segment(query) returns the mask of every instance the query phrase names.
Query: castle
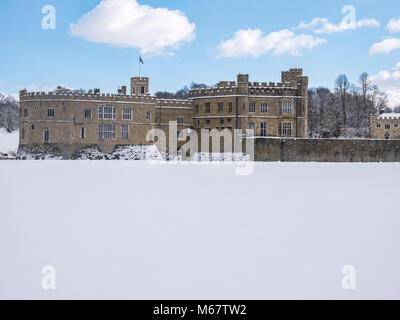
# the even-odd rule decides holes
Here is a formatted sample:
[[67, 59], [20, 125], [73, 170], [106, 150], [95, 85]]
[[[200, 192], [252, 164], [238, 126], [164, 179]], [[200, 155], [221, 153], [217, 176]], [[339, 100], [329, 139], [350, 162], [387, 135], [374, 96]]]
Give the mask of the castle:
[[20, 145], [59, 144], [68, 147], [69, 153], [86, 145], [98, 145], [103, 152], [111, 152], [118, 145], [146, 145], [152, 142], [145, 141], [148, 131], [155, 128], [163, 129], [167, 135], [170, 121], [177, 121], [178, 130], [190, 128], [199, 132], [203, 129], [243, 129], [253, 129], [256, 136], [283, 137], [307, 137], [308, 77], [304, 76], [301, 68], [282, 72], [281, 82], [249, 82], [249, 75], [239, 74], [236, 81], [222, 81], [215, 87], [205, 89], [191, 90], [187, 100], [176, 100], [160, 99], [149, 94], [149, 77], [135, 77], [131, 78], [129, 95], [125, 85], [115, 94], [102, 94], [97, 90], [86, 93], [68, 93], [60, 90], [48, 93], [20, 91], [21, 118], [20, 125]]

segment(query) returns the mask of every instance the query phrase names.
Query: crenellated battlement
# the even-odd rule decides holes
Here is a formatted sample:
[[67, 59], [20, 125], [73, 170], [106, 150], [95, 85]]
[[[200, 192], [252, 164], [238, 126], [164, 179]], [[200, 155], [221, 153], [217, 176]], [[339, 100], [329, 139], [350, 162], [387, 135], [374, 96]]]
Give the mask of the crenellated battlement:
[[171, 99], [157, 99], [157, 105], [168, 106], [182, 106], [187, 107], [192, 105], [192, 101], [190, 100]]
[[215, 96], [228, 95], [232, 95], [237, 94], [237, 87], [235, 82], [235, 85], [232, 85], [228, 84], [225, 86], [221, 86], [213, 87], [205, 89], [200, 89], [190, 90], [189, 94], [190, 98], [200, 97], [205, 96]]
[[232, 81], [220, 81], [216, 87], [197, 89], [190, 91], [190, 98], [193, 99], [197, 97], [216, 97], [226, 95], [235, 95], [239, 94], [238, 90], [239, 86], [243, 89], [248, 90], [248, 94], [279, 96], [285, 95], [294, 96], [299, 94], [298, 89], [306, 80], [308, 84], [308, 78], [302, 76], [302, 69], [290, 69], [293, 71], [286, 72], [290, 75], [289, 78], [295, 74], [296, 79], [290, 79], [289, 81], [277, 82], [249, 82], [248, 75], [238, 74], [238, 82]]

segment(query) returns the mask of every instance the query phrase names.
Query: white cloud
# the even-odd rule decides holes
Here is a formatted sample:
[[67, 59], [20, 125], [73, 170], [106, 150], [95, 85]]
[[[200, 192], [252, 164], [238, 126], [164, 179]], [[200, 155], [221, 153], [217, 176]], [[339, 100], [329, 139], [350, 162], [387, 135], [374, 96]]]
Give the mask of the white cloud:
[[383, 91], [387, 94], [389, 105], [392, 107], [400, 105], [400, 62], [395, 65], [395, 67], [390, 70], [382, 70], [376, 75], [371, 76], [370, 79], [372, 83], [378, 85], [379, 89]]
[[258, 29], [249, 29], [247, 30], [241, 30], [237, 31], [232, 39], [221, 42], [217, 48], [218, 52], [217, 58], [227, 58], [251, 56], [258, 57], [263, 54], [270, 52], [276, 55], [288, 54], [296, 56], [300, 56], [303, 48], [311, 50], [314, 47], [325, 42], [325, 39], [316, 38], [310, 35], [296, 35], [291, 31], [286, 29], [264, 35], [262, 31]]
[[103, 0], [101, 3], [88, 13], [83, 16], [76, 24], [71, 23], [70, 28], [70, 32], [73, 36], [80, 37], [93, 42], [105, 43], [117, 46], [140, 48], [143, 55], [151, 55], [172, 54], [170, 50], [179, 48], [182, 43], [192, 41], [195, 37], [195, 24], [189, 22], [188, 18], [180, 10], [170, 10], [166, 8], [152, 8], [151, 6], [139, 4], [136, 0]]
[[349, 30], [353, 30], [364, 27], [379, 27], [379, 22], [374, 19], [366, 19], [358, 20], [357, 22], [349, 23], [347, 21], [343, 21], [339, 24], [334, 24], [330, 22], [327, 18], [320, 18], [318, 17], [313, 19], [310, 23], [302, 22], [294, 29], [309, 29], [313, 30], [316, 34], [327, 34], [338, 33], [343, 32]]
[[386, 29], [387, 28], [390, 32], [400, 32], [400, 18], [396, 19], [394, 18], [392, 18], [387, 25]]
[[390, 38], [384, 40], [380, 42], [374, 43], [370, 48], [369, 52], [371, 55], [379, 53], [387, 54], [391, 52], [393, 50], [400, 49], [400, 38]]

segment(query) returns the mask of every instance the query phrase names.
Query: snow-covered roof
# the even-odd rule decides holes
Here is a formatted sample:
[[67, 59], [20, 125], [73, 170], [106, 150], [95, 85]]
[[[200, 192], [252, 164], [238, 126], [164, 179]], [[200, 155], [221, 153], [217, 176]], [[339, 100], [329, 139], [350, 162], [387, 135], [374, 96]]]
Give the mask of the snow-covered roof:
[[379, 119], [400, 119], [400, 113], [385, 113], [381, 114], [378, 118]]

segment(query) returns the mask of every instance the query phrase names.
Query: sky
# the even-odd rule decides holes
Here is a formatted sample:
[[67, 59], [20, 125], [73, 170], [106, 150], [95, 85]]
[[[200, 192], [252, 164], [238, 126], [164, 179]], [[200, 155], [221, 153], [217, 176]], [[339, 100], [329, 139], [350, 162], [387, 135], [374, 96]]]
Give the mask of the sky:
[[371, 80], [387, 93], [391, 105], [400, 104], [400, 2], [393, 0], [357, 0], [303, 1], [285, 0], [277, 1], [255, 0], [103, 0], [1, 0], [0, 5], [0, 92], [16, 96], [21, 88], [26, 88], [30, 91], [48, 91], [58, 85], [84, 89], [99, 88], [104, 92], [114, 93], [120, 85], [129, 85], [129, 77], [138, 75], [138, 57], [142, 55], [144, 62], [140, 75], [150, 77], [150, 91], [176, 91], [192, 82], [211, 84], [224, 80], [235, 80], [238, 73], [249, 73], [251, 81], [280, 81], [280, 71], [292, 68], [302, 68], [310, 80], [310, 87], [323, 86], [333, 88], [335, 80], [339, 74], [346, 74], [352, 83], [357, 83], [360, 74], [366, 72], [371, 76]]

